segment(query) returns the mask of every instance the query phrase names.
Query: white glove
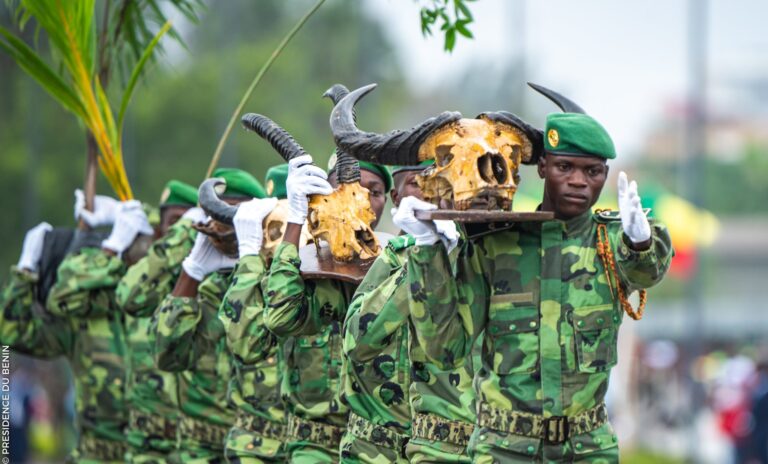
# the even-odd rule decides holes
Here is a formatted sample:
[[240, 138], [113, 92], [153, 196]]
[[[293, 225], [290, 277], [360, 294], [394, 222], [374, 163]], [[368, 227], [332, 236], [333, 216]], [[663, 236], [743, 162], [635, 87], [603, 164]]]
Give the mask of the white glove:
[[446, 248], [447, 252], [450, 253], [457, 246], [459, 237], [459, 232], [454, 222], [449, 220], [433, 220], [437, 231]]
[[187, 210], [181, 217], [181, 219], [187, 219], [191, 220], [193, 224], [197, 224], [205, 221], [207, 216], [202, 208], [198, 207], [192, 207]]
[[85, 210], [85, 198], [81, 189], [75, 189], [75, 206], [74, 208], [75, 220], [83, 219], [90, 227], [96, 227], [108, 225], [112, 225], [115, 221], [122, 202], [110, 197], [101, 195], [95, 195], [94, 200], [94, 211]]
[[27, 232], [24, 239], [20, 258], [17, 264], [17, 268], [31, 271], [32, 272], [37, 272], [40, 258], [43, 250], [44, 238], [47, 232], [51, 231], [53, 228], [48, 222], [42, 222]]
[[217, 250], [203, 233], [198, 233], [193, 247], [190, 253], [182, 262], [182, 266], [187, 275], [198, 281], [202, 281], [208, 275], [220, 269], [231, 268], [236, 264], [237, 260], [226, 256]]
[[289, 211], [287, 217], [287, 223], [304, 224], [308, 214], [308, 200], [307, 196], [316, 194], [327, 195], [333, 192], [333, 189], [327, 181], [327, 174], [320, 168], [312, 164], [312, 157], [308, 154], [289, 160], [289, 170], [286, 182], [287, 196], [289, 207]]
[[401, 200], [399, 207], [392, 209], [393, 222], [401, 229], [415, 238], [416, 245], [434, 245], [440, 238], [437, 227], [434, 221], [419, 220], [415, 216], [415, 211], [427, 211], [437, 209], [437, 206], [418, 199], [412, 196], [408, 196]]
[[634, 181], [628, 184], [627, 174], [623, 171], [619, 173], [618, 182], [618, 197], [619, 211], [624, 232], [631, 241], [635, 244], [645, 242], [651, 238], [651, 231], [649, 222], [644, 213], [641, 203], [641, 199], [637, 192], [637, 183]]
[[137, 200], [130, 200], [120, 204], [111, 232], [108, 238], [102, 242], [102, 248], [114, 251], [118, 254], [122, 254], [133, 242], [138, 234], [152, 235], [154, 232], [142, 207], [141, 203]]
[[255, 199], [239, 204], [233, 222], [238, 242], [239, 258], [249, 255], [259, 255], [263, 241], [263, 221], [275, 207], [277, 204], [277, 198], [266, 198], [264, 199]]

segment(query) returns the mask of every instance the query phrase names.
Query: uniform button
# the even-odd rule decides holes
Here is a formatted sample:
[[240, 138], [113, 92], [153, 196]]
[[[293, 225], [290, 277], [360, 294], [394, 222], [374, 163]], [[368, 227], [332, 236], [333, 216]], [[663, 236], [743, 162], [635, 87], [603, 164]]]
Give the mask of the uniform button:
[[533, 445], [529, 445], [527, 448], [527, 452], [530, 454], [533, 454], [535, 451], [535, 447]]
[[418, 246], [414, 246], [413, 248], [413, 252], [418, 253], [420, 251], [420, 247]]
[[535, 328], [537, 326], [537, 322], [535, 321], [531, 321], [529, 324], [529, 325], [531, 328]]
[[577, 450], [581, 450], [583, 448], [583, 444], [581, 442], [577, 442], [575, 446]]
[[123, 383], [122, 382], [121, 378], [115, 378], [114, 380], [114, 384], [119, 386]]
[[517, 328], [516, 325], [517, 324], [510, 324], [509, 326], [509, 330], [515, 330]]
[[614, 315], [613, 317], [613, 321], [617, 323], [618, 321], [619, 323], [619, 317]]
[[594, 440], [596, 444], [600, 445], [602, 441], [600, 437], [596, 437]]
[[485, 441], [487, 437], [486, 435], [481, 435], [480, 438], [481, 441]]
[[248, 443], [246, 446], [246, 449], [250, 450], [254, 448], [254, 445], [252, 443]]
[[584, 326], [584, 322], [583, 320], [579, 320], [577, 323], [577, 326], [581, 328], [582, 327]]
[[596, 320], [597, 324], [601, 325], [604, 324], [604, 320], [603, 318], [599, 318]]

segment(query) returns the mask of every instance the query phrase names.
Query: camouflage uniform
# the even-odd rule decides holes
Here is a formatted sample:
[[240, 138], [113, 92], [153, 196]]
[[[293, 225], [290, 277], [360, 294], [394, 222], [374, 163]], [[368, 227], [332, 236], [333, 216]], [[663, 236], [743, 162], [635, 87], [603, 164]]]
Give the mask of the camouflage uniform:
[[271, 265], [267, 288], [268, 305], [264, 320], [268, 328], [280, 337], [285, 362], [281, 382], [281, 394], [289, 413], [286, 449], [290, 461], [303, 463], [338, 462], [338, 446], [347, 422], [348, 409], [340, 400], [341, 350], [341, 326], [356, 286], [343, 282], [331, 280], [304, 281], [299, 274], [300, 262], [296, 245], [283, 242], [277, 249]]
[[182, 219], [172, 226], [164, 237], [152, 244], [146, 257], [130, 267], [118, 285], [116, 291], [117, 304], [126, 313], [128, 348], [131, 368], [127, 380], [127, 399], [130, 406], [128, 426], [126, 432], [127, 440], [131, 447], [129, 463], [163, 463], [168, 454], [176, 448], [176, 425], [179, 419], [179, 407], [177, 373], [161, 371], [155, 366], [153, 351], [155, 340], [151, 327], [152, 315], [164, 297], [171, 292], [181, 270], [181, 262], [191, 249], [197, 232], [191, 226], [191, 219]]
[[628, 292], [658, 283], [668, 267], [672, 253], [669, 236], [662, 225], [652, 221], [652, 246], [646, 251], [633, 251], [626, 243], [618, 215], [585, 213], [568, 221], [553, 220], [542, 223], [524, 223], [465, 243], [460, 251], [456, 269], [452, 272], [443, 246], [418, 246], [411, 249], [407, 266], [411, 298], [410, 307], [417, 334], [436, 364], [446, 367], [462, 364], [473, 345], [472, 340], [485, 330], [481, 367], [474, 382], [478, 395], [478, 423], [468, 446], [475, 462], [617, 462], [618, 456], [617, 440], [607, 419], [603, 402], [610, 370], [617, 361], [617, 334], [623, 312], [609, 289], [603, 264], [596, 252], [597, 225], [605, 222], [615, 256], [617, 275]]
[[280, 398], [280, 371], [281, 363], [276, 337], [264, 325], [265, 305], [262, 290], [266, 285], [268, 270], [263, 258], [257, 255], [248, 255], [240, 259], [234, 272], [232, 282], [225, 296], [218, 315], [224, 327], [234, 373], [229, 386], [229, 399], [237, 409], [237, 418], [227, 438], [225, 451], [228, 461], [243, 463], [284, 462], [286, 457], [282, 444], [284, 439], [286, 419], [284, 407]]
[[115, 309], [114, 288], [126, 269], [119, 258], [109, 256], [100, 249], [86, 248], [77, 253], [67, 256], [59, 267], [57, 281], [49, 295], [47, 311], [34, 301], [34, 292], [37, 280], [37, 275], [12, 268], [11, 282], [3, 289], [0, 335], [3, 344], [9, 345], [19, 352], [38, 357], [49, 358], [61, 355], [68, 359], [75, 378], [77, 421], [79, 440], [77, 448], [69, 458], [83, 462], [123, 462], [125, 447], [123, 429], [127, 421], [127, 412], [124, 400], [125, 354], [125, 332], [123, 316]]
[[[406, 463], [404, 452], [411, 430], [411, 410], [407, 393], [410, 383], [410, 364], [408, 356], [407, 287], [402, 286], [399, 272], [403, 265], [406, 249], [415, 242], [410, 235], [392, 238], [369, 270], [354, 296], [348, 310], [344, 326], [344, 359], [342, 379], [342, 401], [351, 409], [348, 426], [341, 443], [340, 458], [343, 463]], [[394, 312], [394, 321], [387, 317]]]
[[231, 271], [219, 271], [209, 275], [200, 283], [196, 298], [167, 295], [155, 313], [152, 321], [155, 340], [155, 360], [159, 368], [171, 372], [178, 372], [180, 412], [178, 450], [175, 456], [169, 458], [170, 462], [217, 463], [224, 461], [224, 445], [228, 431], [234, 422], [235, 411], [227, 403], [227, 384], [231, 374], [223, 326], [217, 315], [218, 309], [229, 285]]

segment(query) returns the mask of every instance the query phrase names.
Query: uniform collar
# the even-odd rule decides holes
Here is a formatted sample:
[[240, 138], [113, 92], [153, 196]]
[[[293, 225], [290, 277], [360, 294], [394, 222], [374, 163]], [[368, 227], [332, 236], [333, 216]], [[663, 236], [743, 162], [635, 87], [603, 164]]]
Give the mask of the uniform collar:
[[[591, 221], [592, 213], [591, 208], [580, 215], [565, 221], [555, 219], [549, 222], [558, 223], [562, 226], [563, 231], [568, 237], [578, 235], [583, 233], [589, 228]], [[541, 204], [539, 204], [535, 211], [541, 211]]]

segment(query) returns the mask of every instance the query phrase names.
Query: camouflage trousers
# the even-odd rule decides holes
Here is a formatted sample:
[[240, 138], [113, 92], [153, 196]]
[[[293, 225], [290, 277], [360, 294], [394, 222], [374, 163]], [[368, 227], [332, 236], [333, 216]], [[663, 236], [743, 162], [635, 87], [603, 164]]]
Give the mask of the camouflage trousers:
[[344, 432], [344, 428], [318, 422], [301, 419], [291, 415], [288, 419], [286, 451], [288, 455], [288, 462], [302, 464], [329, 463], [339, 463], [339, 443]]
[[391, 463], [404, 464], [408, 463], [405, 454], [405, 448], [409, 437], [382, 426], [376, 425], [350, 411], [347, 429], [341, 441], [340, 448], [340, 461], [344, 464], [387, 464]]
[[435, 415], [427, 414], [417, 414], [413, 423], [413, 435], [406, 447], [406, 455], [410, 463], [470, 463], [470, 459], [467, 453], [467, 447], [474, 425], [459, 421], [450, 421]]
[[178, 449], [168, 457], [168, 462], [174, 464], [217, 464], [225, 462], [224, 447], [229, 428], [222, 425], [196, 419], [186, 416], [182, 416], [179, 423], [179, 433]]
[[90, 464], [121, 464], [125, 462], [127, 448], [124, 442], [110, 440], [106, 440], [94, 437], [88, 434], [84, 434], [80, 438], [78, 446], [67, 458], [67, 463]]
[[155, 415], [145, 414], [134, 409], [129, 412], [129, 423], [126, 433], [126, 438], [131, 448], [126, 458], [126, 462], [130, 464], [165, 464], [168, 454], [176, 450], [177, 434], [177, 429], [176, 425], [178, 421]]
[[255, 464], [281, 462], [285, 462], [286, 456], [283, 444], [286, 432], [285, 425], [260, 418], [240, 411], [234, 425], [227, 436], [225, 448], [225, 455], [229, 463]]

